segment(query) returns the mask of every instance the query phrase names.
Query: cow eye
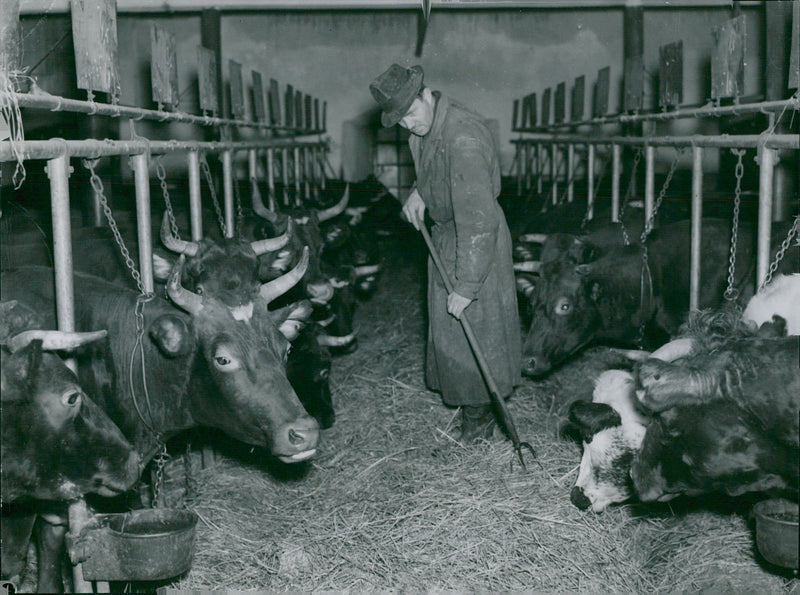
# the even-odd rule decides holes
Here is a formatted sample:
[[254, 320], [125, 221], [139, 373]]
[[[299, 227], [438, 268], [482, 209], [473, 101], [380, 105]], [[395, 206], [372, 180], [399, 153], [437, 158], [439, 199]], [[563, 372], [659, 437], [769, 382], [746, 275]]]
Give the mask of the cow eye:
[[204, 291], [204, 289], [202, 285], [197, 285], [195, 289], [195, 293], [199, 295], [203, 295]]
[[218, 369], [226, 372], [235, 370], [239, 368], [239, 362], [236, 357], [229, 352], [229, 350], [222, 348], [215, 353], [213, 358], [214, 364]]
[[555, 308], [555, 313], [558, 315], [565, 315], [571, 312], [572, 308], [571, 302], [566, 298], [560, 298], [557, 302]]
[[80, 391], [75, 390], [71, 390], [64, 393], [61, 398], [61, 403], [66, 407], [73, 408], [79, 406], [81, 402], [81, 395]]
[[323, 380], [327, 379], [329, 376], [329, 370], [325, 369], [321, 369], [318, 374], [320, 379]]

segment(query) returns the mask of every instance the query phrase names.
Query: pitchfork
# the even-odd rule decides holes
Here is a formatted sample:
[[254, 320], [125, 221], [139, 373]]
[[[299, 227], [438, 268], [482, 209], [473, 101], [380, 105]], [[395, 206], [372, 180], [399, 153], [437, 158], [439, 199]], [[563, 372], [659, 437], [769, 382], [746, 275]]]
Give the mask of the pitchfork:
[[[490, 396], [500, 413], [502, 422], [508, 433], [523, 469], [527, 470], [522, 454], [522, 447], [528, 448], [541, 468], [542, 466], [537, 457], [534, 449], [530, 443], [520, 441], [514, 422], [504, 403], [503, 397], [499, 394], [499, 390], [491, 374], [488, 363], [466, 316], [466, 312], [462, 312], [459, 320], [469, 343], [488, 388]], [[450, 279], [437, 251], [433, 245], [431, 238], [425, 224], [421, 221], [419, 227], [432, 258], [441, 276], [448, 294], [453, 293], [453, 287]]]

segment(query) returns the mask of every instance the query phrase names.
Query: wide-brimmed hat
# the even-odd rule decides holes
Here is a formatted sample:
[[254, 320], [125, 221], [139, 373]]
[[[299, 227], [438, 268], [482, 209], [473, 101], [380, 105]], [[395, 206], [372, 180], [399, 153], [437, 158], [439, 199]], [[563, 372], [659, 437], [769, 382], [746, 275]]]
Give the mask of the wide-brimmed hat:
[[374, 80], [370, 85], [370, 90], [374, 98], [383, 111], [381, 115], [381, 121], [384, 127], [391, 127], [398, 123], [405, 115], [422, 87], [424, 74], [421, 66], [417, 65], [407, 69], [397, 64], [392, 64], [388, 69]]

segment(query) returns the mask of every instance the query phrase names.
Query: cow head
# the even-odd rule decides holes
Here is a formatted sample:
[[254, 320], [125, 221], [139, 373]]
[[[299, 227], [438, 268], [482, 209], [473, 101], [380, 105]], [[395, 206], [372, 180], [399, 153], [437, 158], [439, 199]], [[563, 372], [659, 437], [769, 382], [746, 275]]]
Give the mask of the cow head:
[[223, 399], [209, 398], [209, 391], [190, 391], [192, 417], [196, 423], [218, 427], [233, 437], [246, 443], [269, 446], [273, 454], [285, 462], [298, 462], [313, 456], [318, 438], [318, 424], [304, 410], [286, 376], [289, 342], [276, 326], [268, 308], [270, 302], [285, 292], [302, 278], [308, 263], [308, 250], [304, 250], [300, 263], [286, 275], [262, 285], [259, 294], [253, 301], [253, 315], [248, 319], [237, 320], [228, 306], [209, 294], [201, 296], [182, 287], [180, 282], [184, 257], [179, 258], [167, 283], [167, 292], [175, 304], [190, 313], [207, 366], [208, 380], [218, 387]]
[[140, 459], [131, 445], [104, 412], [84, 393], [75, 376], [58, 357], [48, 350], [71, 350], [104, 337], [105, 331], [90, 333], [63, 333], [55, 331], [30, 330], [15, 335], [3, 343], [0, 370], [2, 401], [2, 491], [4, 502], [23, 497], [52, 500], [69, 500], [90, 492], [106, 496], [116, 495], [128, 489], [139, 479]]
[[619, 370], [610, 370], [600, 375], [596, 382], [592, 402], [576, 401], [570, 408], [569, 417], [570, 423], [580, 436], [583, 444], [583, 451], [578, 478], [570, 496], [573, 504], [583, 510], [590, 508], [596, 512], [602, 512], [609, 504], [622, 502], [633, 496], [633, 486], [630, 476], [631, 462], [643, 439], [647, 420], [635, 410], [634, 383], [630, 373]]
[[[182, 286], [201, 295], [208, 293], [216, 297], [231, 308], [241, 310], [241, 316], [247, 316], [252, 309], [252, 300], [260, 289], [258, 257], [265, 254], [272, 254], [285, 247], [291, 234], [290, 226], [283, 234], [276, 237], [252, 241], [247, 241], [237, 238], [225, 238], [218, 241], [211, 239], [202, 239], [197, 242], [184, 241], [175, 237], [171, 230], [166, 212], [162, 221], [161, 238], [165, 247], [178, 254], [184, 254], [187, 258], [183, 271]], [[168, 279], [173, 263], [154, 252], [154, 275], [162, 281]]]
[[316, 335], [318, 327], [312, 324], [304, 328], [297, 339], [293, 341], [287, 364], [287, 376], [305, 409], [308, 413], [318, 421], [321, 429], [331, 428], [335, 420], [335, 416], [329, 380], [331, 367], [331, 357], [328, 349], [319, 343]]
[[601, 325], [600, 314], [597, 305], [602, 290], [599, 282], [589, 277], [585, 270], [566, 259], [560, 259], [543, 266], [543, 274], [536, 283], [531, 300], [532, 322], [523, 345], [523, 374], [533, 377], [543, 375], [594, 339], [597, 330]]

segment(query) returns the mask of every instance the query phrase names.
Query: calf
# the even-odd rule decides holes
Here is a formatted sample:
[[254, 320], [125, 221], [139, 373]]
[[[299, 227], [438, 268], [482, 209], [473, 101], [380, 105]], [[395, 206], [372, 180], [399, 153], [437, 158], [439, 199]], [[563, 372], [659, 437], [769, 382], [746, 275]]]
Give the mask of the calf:
[[579, 434], [583, 444], [583, 452], [577, 481], [570, 494], [571, 502], [582, 510], [590, 508], [596, 512], [602, 512], [609, 504], [623, 502], [633, 496], [633, 485], [629, 476], [631, 462], [643, 439], [648, 420], [635, 410], [634, 380], [631, 373], [621, 370], [610, 370], [601, 374], [596, 380], [592, 402], [576, 401], [570, 406], [569, 423]]

